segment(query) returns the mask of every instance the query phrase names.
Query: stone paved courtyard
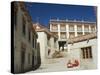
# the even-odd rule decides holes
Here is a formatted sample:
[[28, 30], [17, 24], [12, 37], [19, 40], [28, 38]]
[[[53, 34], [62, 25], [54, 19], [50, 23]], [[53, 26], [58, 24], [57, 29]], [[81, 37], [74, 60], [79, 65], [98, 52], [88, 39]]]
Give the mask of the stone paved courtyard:
[[71, 68], [67, 68], [67, 64], [69, 56], [68, 58], [67, 54], [65, 57], [61, 58], [47, 59], [46, 58], [45, 63], [40, 66], [40, 68], [34, 71], [31, 71], [27, 73], [31, 73], [44, 72], [48, 72], [61, 71], [65, 71], [74, 70], [78, 70], [82, 68], [77, 67]]

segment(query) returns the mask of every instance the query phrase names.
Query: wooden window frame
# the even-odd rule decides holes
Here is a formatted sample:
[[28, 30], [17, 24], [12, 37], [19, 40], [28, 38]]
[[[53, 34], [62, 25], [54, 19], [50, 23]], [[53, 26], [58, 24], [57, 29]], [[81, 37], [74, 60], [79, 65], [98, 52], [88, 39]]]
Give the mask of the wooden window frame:
[[82, 58], [85, 59], [92, 59], [93, 55], [92, 57], [92, 50], [91, 46], [89, 47], [81, 48], [82, 52]]

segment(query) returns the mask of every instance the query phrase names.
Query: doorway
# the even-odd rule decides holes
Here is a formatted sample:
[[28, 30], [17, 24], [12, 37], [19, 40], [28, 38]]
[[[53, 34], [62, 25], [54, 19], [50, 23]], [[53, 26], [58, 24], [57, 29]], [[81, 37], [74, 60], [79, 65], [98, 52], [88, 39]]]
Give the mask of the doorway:
[[60, 41], [58, 43], [59, 45], [59, 49], [60, 51], [64, 51], [66, 49], [64, 48], [66, 44], [66, 41]]

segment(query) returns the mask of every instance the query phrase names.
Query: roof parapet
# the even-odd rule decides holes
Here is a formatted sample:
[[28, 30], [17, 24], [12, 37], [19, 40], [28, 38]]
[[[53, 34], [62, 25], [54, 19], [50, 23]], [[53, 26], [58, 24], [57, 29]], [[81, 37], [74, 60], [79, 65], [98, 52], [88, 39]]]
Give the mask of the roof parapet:
[[50, 19], [50, 22], [68, 22], [68, 23], [72, 22], [76, 22], [77, 24], [77, 22], [82, 23], [95, 23], [97, 22], [88, 21], [84, 21], [83, 18], [80, 22], [80, 20], [73, 19], [75, 20], [64, 19], [66, 20], [58, 19], [59, 18], [55, 19]]

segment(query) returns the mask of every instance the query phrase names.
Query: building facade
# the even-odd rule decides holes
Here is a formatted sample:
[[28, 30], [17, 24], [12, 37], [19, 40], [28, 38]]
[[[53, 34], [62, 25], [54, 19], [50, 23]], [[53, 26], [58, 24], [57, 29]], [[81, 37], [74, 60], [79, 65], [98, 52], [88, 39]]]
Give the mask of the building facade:
[[57, 36], [54, 35], [50, 32], [49, 31], [47, 28], [42, 25], [41, 25], [38, 23], [34, 24], [33, 25], [33, 26], [37, 32], [38, 36], [38, 39], [37, 40], [40, 44], [40, 48], [41, 62], [44, 63], [45, 62], [47, 58], [52, 58], [52, 54], [56, 51], [58, 47], [56, 46], [58, 46], [57, 43], [57, 38], [58, 40]]
[[61, 47], [63, 51], [65, 46], [66, 48], [66, 40], [68, 40], [70, 38], [78, 37], [79, 36], [86, 35], [91, 33], [95, 33], [97, 30], [96, 26], [96, 22], [92, 22], [80, 21], [72, 20], [74, 21], [68, 20], [63, 20], [55, 19], [51, 19], [49, 25], [50, 29], [50, 33], [51, 32], [56, 35], [58, 36], [59, 50]]
[[28, 13], [26, 9], [25, 10], [25, 6], [23, 2], [14, 2], [13, 1], [12, 6], [14, 6], [14, 15], [11, 16], [14, 16], [14, 25], [13, 23], [14, 27], [14, 59], [11, 60], [15, 62], [11, 64], [14, 64], [13, 73], [20, 73], [27, 72], [27, 71], [35, 69], [39, 65], [38, 60], [38, 56], [40, 56], [38, 52], [39, 52], [39, 47], [38, 49], [36, 48], [40, 45], [37, 44], [37, 38], [38, 38], [37, 34], [35, 30], [32, 26], [32, 22], [31, 18]]

